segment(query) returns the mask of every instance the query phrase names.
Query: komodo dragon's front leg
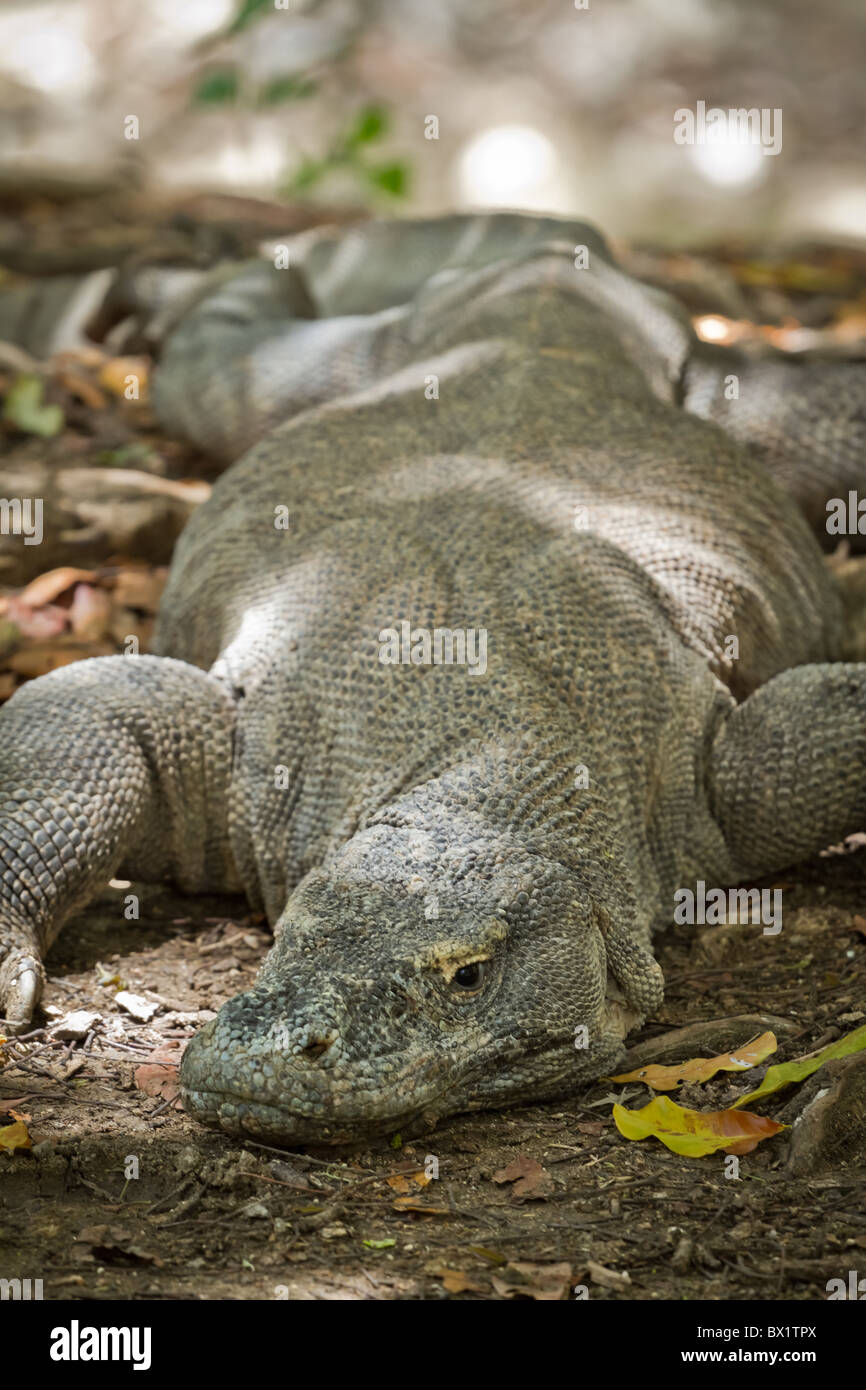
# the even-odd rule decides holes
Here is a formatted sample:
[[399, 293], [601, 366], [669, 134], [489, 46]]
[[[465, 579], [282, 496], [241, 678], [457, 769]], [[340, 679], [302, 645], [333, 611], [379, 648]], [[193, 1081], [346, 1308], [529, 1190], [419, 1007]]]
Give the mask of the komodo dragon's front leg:
[[120, 867], [130, 868], [140, 878], [173, 877], [187, 891], [236, 887], [228, 843], [227, 806], [234, 710], [231, 698], [204, 672], [183, 662], [164, 658], [111, 656], [64, 667], [20, 689], [0, 712], [0, 1006], [6, 1031], [20, 1031], [29, 1021], [45, 980], [41, 960], [66, 918], [85, 903]]

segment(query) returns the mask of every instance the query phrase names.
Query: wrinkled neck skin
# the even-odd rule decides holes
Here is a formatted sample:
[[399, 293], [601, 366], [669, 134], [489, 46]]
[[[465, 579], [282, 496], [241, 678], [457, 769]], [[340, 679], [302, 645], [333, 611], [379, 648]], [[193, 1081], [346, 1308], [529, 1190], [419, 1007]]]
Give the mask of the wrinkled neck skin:
[[185, 1104], [200, 1118], [233, 1134], [251, 1134], [275, 1143], [353, 1143], [383, 1134], [419, 1132], [452, 1113], [566, 1094], [614, 1061], [626, 1031], [661, 998], [661, 974], [651, 955], [614, 922], [634, 922], [635, 914], [609, 913], [600, 904], [623, 903], [624, 866], [601, 854], [606, 885], [593, 880], [588, 866], [560, 861], [553, 846], [490, 824], [480, 809], [456, 808], [428, 787], [402, 798], [351, 838], [330, 861], [301, 880], [276, 926], [276, 940], [253, 990], [230, 1001], [187, 1048], [182, 1070]]

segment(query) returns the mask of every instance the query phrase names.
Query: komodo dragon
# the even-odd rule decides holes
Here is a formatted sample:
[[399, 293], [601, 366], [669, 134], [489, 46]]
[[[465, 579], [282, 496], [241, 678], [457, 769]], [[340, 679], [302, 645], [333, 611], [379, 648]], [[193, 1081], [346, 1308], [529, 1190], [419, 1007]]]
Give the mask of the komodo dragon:
[[[842, 603], [802, 510], [862, 480], [866, 410], [861, 365], [764, 362], [698, 346], [680, 308], [617, 270], [602, 238], [587, 225], [504, 213], [306, 233], [290, 245], [290, 270], [263, 261], [206, 277], [162, 304], [155, 405], [163, 426], [234, 462], [181, 536], [159, 618], [154, 655], [85, 660], [24, 685], [0, 713], [0, 1007], [19, 1030], [29, 1021], [43, 981], [42, 957], [63, 923], [113, 875], [173, 879], [185, 891], [242, 889], [274, 926], [275, 941], [253, 989], [229, 1001], [190, 1043], [180, 1070], [186, 1108], [208, 1124], [282, 1144], [353, 1141], [427, 1126], [454, 1112], [563, 1096], [614, 1065], [628, 1031], [661, 1003], [663, 984], [650, 933], [672, 919], [675, 890], [703, 881], [722, 886], [777, 870], [866, 825], [866, 665], [844, 661]], [[736, 373], [740, 399], [728, 402], [725, 381]]]

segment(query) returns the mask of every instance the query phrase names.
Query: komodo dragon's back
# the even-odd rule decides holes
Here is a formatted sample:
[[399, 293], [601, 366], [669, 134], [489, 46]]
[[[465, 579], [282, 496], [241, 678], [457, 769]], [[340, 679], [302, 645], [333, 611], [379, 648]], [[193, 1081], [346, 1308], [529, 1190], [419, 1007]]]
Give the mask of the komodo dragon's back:
[[[560, 1095], [614, 1063], [626, 1032], [662, 998], [650, 932], [670, 917], [675, 889], [699, 878], [720, 883], [781, 867], [857, 827], [865, 810], [862, 778], [833, 763], [842, 729], [850, 768], [866, 741], [863, 667], [839, 662], [840, 604], [817, 543], [760, 435], [734, 443], [721, 401], [732, 369], [745, 393], [763, 390], [762, 363], [700, 351], [679, 308], [617, 270], [602, 239], [586, 225], [501, 214], [306, 234], [291, 245], [288, 270], [263, 262], [206, 278], [164, 315], [154, 403], [164, 425], [234, 462], [189, 524], [176, 551], [151, 659], [101, 658], [32, 683], [0, 715], [0, 750], [10, 771], [1, 791], [8, 952], [0, 979], [14, 1023], [28, 1017], [40, 982], [39, 956], [64, 917], [112, 871], [173, 876], [188, 889], [241, 886], [275, 925], [276, 941], [253, 991], [232, 1000], [189, 1046], [182, 1071], [187, 1106], [207, 1121], [284, 1142], [345, 1139], [431, 1121], [460, 1109]], [[833, 413], [830, 486], [847, 483], [859, 468], [865, 406], [860, 378], [819, 364], [807, 381], [816, 433]], [[58, 726], [85, 770], [79, 787], [43, 748]]]

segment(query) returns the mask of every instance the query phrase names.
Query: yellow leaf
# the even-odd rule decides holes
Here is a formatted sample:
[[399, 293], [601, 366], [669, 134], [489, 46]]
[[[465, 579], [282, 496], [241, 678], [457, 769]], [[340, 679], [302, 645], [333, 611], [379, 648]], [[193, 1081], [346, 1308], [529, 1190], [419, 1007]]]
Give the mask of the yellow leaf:
[[651, 1065], [609, 1078], [615, 1082], [641, 1081], [656, 1091], [668, 1091], [685, 1082], [702, 1082], [710, 1080], [718, 1071], [738, 1071], [747, 1070], [757, 1065], [776, 1050], [777, 1040], [772, 1032], [766, 1032], [735, 1052], [710, 1058], [699, 1058], [671, 1065]]
[[10, 1153], [16, 1149], [32, 1147], [32, 1142], [25, 1124], [19, 1120], [0, 1129], [0, 1150], [4, 1150]]
[[722, 1149], [739, 1154], [751, 1151], [761, 1139], [770, 1137], [787, 1127], [777, 1122], [748, 1112], [730, 1109], [718, 1112], [697, 1112], [680, 1106], [664, 1095], [653, 1099], [647, 1106], [635, 1111], [615, 1104], [613, 1114], [619, 1132], [632, 1141], [655, 1136], [672, 1151], [688, 1157], [698, 1157]]
[[792, 1061], [770, 1067], [758, 1088], [735, 1102], [737, 1107], [774, 1092], [792, 1083], [801, 1081], [811, 1075], [827, 1061], [851, 1055], [866, 1049], [866, 1024], [817, 1052]]
[[444, 1288], [451, 1293], [459, 1293], [467, 1291], [484, 1292], [485, 1286], [461, 1271], [446, 1268], [442, 1268], [436, 1271], [436, 1276], [442, 1280]]
[[392, 1175], [385, 1180], [392, 1189], [404, 1194], [412, 1192], [412, 1185], [422, 1188], [427, 1186], [432, 1179], [422, 1170], [413, 1173]]
[[453, 1213], [449, 1208], [426, 1205], [420, 1202], [416, 1198], [409, 1196], [399, 1196], [393, 1201], [392, 1209], [399, 1212], [411, 1212], [431, 1216], [449, 1216]]
[[[106, 390], [118, 397], [124, 397], [131, 388], [138, 394], [128, 398], [143, 400], [147, 398], [148, 380], [148, 359], [141, 357], [119, 357], [108, 360], [101, 369], [99, 376], [99, 384]], [[135, 378], [134, 383], [129, 378]]]

